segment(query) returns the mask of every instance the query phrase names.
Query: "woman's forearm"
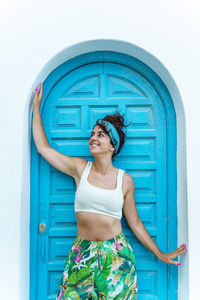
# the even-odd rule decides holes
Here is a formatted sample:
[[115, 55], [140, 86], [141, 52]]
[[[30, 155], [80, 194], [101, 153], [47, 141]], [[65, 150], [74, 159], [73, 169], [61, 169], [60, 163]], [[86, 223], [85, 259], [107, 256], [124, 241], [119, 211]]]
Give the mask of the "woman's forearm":
[[132, 230], [137, 239], [149, 250], [157, 257], [158, 257], [158, 259], [162, 252], [158, 247], [154, 241], [152, 239], [145, 227], [141, 220], [140, 219], [137, 223], [137, 225], [132, 226], [131, 230]]
[[49, 146], [49, 143], [47, 139], [46, 135], [44, 131], [41, 117], [40, 112], [40, 108], [36, 106], [33, 106], [33, 122], [32, 127], [33, 131], [33, 135], [36, 147], [39, 153], [41, 149], [47, 146]]

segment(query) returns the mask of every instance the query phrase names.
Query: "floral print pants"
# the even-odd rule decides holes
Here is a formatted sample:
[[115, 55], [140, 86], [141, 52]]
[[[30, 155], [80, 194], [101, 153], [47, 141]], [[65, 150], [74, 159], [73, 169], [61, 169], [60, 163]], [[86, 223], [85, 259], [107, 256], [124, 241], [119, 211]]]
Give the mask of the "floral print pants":
[[130, 243], [122, 231], [120, 234], [110, 239], [102, 241], [92, 241], [83, 239], [77, 235], [67, 258], [61, 279], [59, 289], [56, 300], [87, 299], [99, 300], [112, 299], [119, 300], [124, 299], [131, 299], [136, 300], [138, 291], [137, 284], [136, 262], [132, 247]]

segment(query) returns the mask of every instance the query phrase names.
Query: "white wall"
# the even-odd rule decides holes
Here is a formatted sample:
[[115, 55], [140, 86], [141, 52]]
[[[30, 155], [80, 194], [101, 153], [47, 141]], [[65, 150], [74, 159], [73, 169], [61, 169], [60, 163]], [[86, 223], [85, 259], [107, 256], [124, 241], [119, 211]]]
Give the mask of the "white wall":
[[[22, 300], [23, 292], [20, 287], [21, 261], [29, 263], [28, 257], [21, 257], [21, 251], [27, 244], [29, 247], [27, 219], [29, 221], [29, 188], [24, 192], [23, 186], [29, 186], [28, 175], [22, 172], [26, 166], [28, 173], [29, 157], [24, 158], [24, 147], [27, 149], [28, 123], [31, 91], [35, 88], [35, 79], [49, 60], [65, 48], [86, 40], [101, 39], [113, 39], [126, 41], [135, 44], [155, 56], [169, 71], [176, 83], [182, 98], [186, 117], [187, 173], [188, 202], [189, 224], [189, 242], [188, 246], [189, 268], [190, 300], [196, 300], [199, 296], [199, 277], [200, 263], [199, 254], [200, 240], [198, 236], [200, 203], [199, 198], [199, 178], [198, 173], [200, 165], [200, 147], [198, 126], [200, 105], [198, 88], [200, 63], [199, 55], [200, 51], [200, 42], [199, 38], [200, 30], [200, 3], [196, 0], [185, 1], [175, 0], [152, 1], [116, 0], [67, 0], [50, 1], [0, 0], [0, 29], [1, 45], [0, 50], [1, 116], [0, 120], [1, 140], [1, 166], [0, 170], [1, 186], [1, 199], [0, 222], [1, 237], [0, 258], [1, 271], [0, 278], [0, 298], [6, 300], [14, 296], [16, 300]], [[25, 277], [30, 275], [24, 270]]]

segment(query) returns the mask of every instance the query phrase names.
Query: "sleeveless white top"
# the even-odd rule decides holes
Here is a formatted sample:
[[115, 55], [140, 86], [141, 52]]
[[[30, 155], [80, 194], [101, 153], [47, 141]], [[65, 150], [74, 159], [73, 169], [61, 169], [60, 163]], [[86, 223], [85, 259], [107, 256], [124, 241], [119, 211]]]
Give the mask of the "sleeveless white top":
[[104, 189], [93, 185], [89, 183], [87, 179], [89, 173], [93, 163], [89, 160], [81, 176], [80, 182], [77, 189], [75, 193], [75, 212], [80, 211], [90, 212], [100, 214], [111, 216], [120, 219], [122, 218], [122, 210], [124, 199], [122, 189], [122, 178], [125, 170], [119, 169], [118, 168], [117, 185], [116, 189]]

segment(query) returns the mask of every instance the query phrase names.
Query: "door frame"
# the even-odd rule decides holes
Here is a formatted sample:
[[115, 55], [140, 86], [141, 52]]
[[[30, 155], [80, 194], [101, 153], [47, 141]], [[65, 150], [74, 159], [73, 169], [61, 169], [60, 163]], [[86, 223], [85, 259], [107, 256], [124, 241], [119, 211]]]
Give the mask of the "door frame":
[[[65, 62], [71, 60], [73, 66], [72, 58], [79, 55], [84, 54], [86, 59], [87, 54], [90, 53], [90, 59], [92, 51], [113, 51], [117, 53], [131, 56], [132, 61], [136, 62], [138, 60], [146, 66], [146, 77], [151, 76], [151, 82], [155, 89], [158, 84], [161, 84], [165, 86], [169, 96], [172, 100], [176, 116], [177, 138], [177, 216], [178, 220], [177, 229], [177, 240], [179, 245], [183, 242], [188, 243], [188, 220], [187, 197], [187, 192], [186, 155], [186, 144], [185, 121], [185, 117], [183, 105], [178, 89], [174, 80], [168, 71], [160, 61], [150, 53], [139, 47], [133, 44], [123, 41], [104, 39], [94, 40], [79, 43], [66, 48], [60, 52], [49, 61], [40, 72], [32, 85], [27, 102], [28, 102], [27, 108], [30, 117], [28, 126], [29, 130], [26, 134], [29, 141], [31, 136], [32, 112], [32, 92], [35, 87], [40, 81], [44, 81], [50, 74], [54, 70], [58, 68], [62, 68]], [[189, 300], [189, 268], [188, 255], [184, 256], [179, 258], [181, 262], [181, 268], [178, 268], [178, 300]], [[30, 280], [29, 276], [24, 277], [24, 269], [26, 274], [30, 274], [30, 265], [25, 265], [24, 259], [21, 259], [21, 272], [20, 276], [21, 284], [20, 299], [24, 300], [29, 298], [29, 294], [27, 294], [30, 288]], [[29, 247], [30, 234], [32, 238], [34, 234], [30, 227], [29, 237], [22, 229], [21, 235], [25, 237], [21, 249], [21, 258], [24, 254], [30, 258]], [[30, 205], [30, 211], [32, 211], [32, 205], [35, 209], [36, 202], [31, 197], [30, 186], [24, 186], [26, 195], [31, 198]], [[22, 217], [28, 228], [30, 223], [30, 215], [27, 218], [27, 210], [25, 217], [22, 213]], [[24, 155], [26, 155], [27, 161], [30, 156], [30, 143], [27, 149], [24, 150]], [[33, 163], [39, 168], [37, 155], [33, 155]], [[174, 229], [173, 223], [171, 223], [170, 231]], [[27, 174], [27, 164], [26, 167], [23, 171]], [[39, 177], [37, 182], [36, 180], [35, 185], [39, 183]], [[30, 178], [35, 175], [30, 173]], [[137, 68], [137, 64], [135, 64], [133, 68]], [[174, 250], [174, 248], [168, 250], [170, 251]], [[31, 218], [35, 218], [32, 214]], [[154, 75], [152, 77], [152, 70]]]

